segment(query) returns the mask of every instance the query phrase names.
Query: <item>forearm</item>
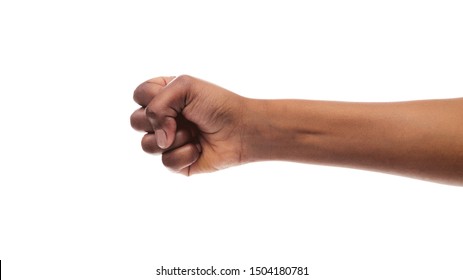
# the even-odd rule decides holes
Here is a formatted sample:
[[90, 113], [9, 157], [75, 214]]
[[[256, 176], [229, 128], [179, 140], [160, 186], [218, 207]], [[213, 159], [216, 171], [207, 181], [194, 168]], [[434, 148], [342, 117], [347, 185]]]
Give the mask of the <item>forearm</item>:
[[463, 99], [420, 101], [392, 103], [359, 103], [292, 100], [249, 100], [251, 115], [246, 125], [249, 129], [245, 136], [243, 153], [246, 161], [273, 160], [283, 160], [350, 167], [391, 173], [454, 184], [463, 185]]

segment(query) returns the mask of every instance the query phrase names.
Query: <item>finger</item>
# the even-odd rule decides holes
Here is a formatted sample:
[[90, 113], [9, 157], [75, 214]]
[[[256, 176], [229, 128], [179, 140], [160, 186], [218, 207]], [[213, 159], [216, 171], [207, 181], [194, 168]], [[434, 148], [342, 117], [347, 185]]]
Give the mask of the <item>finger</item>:
[[176, 77], [158, 77], [146, 81], [141, 84], [135, 89], [133, 97], [134, 101], [143, 107], [146, 107], [149, 103], [160, 90], [174, 79]]
[[191, 96], [190, 91], [192, 84], [194, 78], [187, 76], [180, 76], [174, 80], [162, 89], [160, 91], [151, 101], [146, 108], [146, 114], [155, 132], [157, 139], [157, 143], [160, 148], [165, 149], [169, 147], [174, 142], [177, 125], [176, 120], [177, 116], [181, 113], [183, 109], [190, 101]]
[[[179, 172], [185, 169], [198, 160], [200, 153], [195, 144], [190, 143], [176, 149], [166, 152], [162, 154], [162, 161], [164, 165], [172, 171]], [[185, 175], [189, 175], [188, 171]]]
[[[149, 133], [154, 133], [153, 127], [147, 117], [145, 111], [145, 109], [141, 108], [140, 108], [135, 111], [132, 114], [130, 118], [131, 125], [135, 130], [148, 132]], [[192, 136], [192, 137], [196, 137], [197, 133], [197, 129], [195, 125], [192, 123], [184, 119], [183, 116], [179, 115], [176, 120], [178, 128], [183, 127], [188, 127]]]
[[151, 124], [146, 117], [145, 110], [142, 108], [135, 110], [131, 115], [130, 120], [132, 128], [139, 131], [143, 131], [147, 132], [152, 133], [154, 132], [153, 128]]
[[[142, 148], [145, 152], [150, 153], [155, 153], [166, 152], [166, 150], [161, 149], [157, 144], [155, 134], [151, 133], [149, 133], [144, 135], [141, 142], [142, 142]], [[185, 128], [181, 128], [183, 129], [179, 129], [176, 133], [175, 140], [171, 147], [169, 147], [169, 150], [172, 150], [194, 141], [194, 139], [191, 134], [189, 129]]]

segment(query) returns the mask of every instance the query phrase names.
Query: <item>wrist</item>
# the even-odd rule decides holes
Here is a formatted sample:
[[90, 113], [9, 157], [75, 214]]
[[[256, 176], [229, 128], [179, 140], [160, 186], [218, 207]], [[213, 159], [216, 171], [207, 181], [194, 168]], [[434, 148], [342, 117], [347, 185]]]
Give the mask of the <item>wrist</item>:
[[310, 123], [306, 108], [296, 100], [270, 100], [248, 99], [247, 100], [243, 116], [244, 131], [243, 136], [243, 163], [259, 161], [274, 160], [302, 161], [307, 161], [307, 155], [311, 153], [311, 147], [314, 148], [314, 136], [316, 133], [315, 126]]
[[269, 105], [267, 100], [263, 100], [247, 98], [245, 104], [242, 117], [242, 124], [243, 130], [241, 138], [242, 140], [242, 163], [247, 163], [265, 160], [263, 150], [268, 146], [269, 132], [267, 128], [268, 124], [267, 115]]

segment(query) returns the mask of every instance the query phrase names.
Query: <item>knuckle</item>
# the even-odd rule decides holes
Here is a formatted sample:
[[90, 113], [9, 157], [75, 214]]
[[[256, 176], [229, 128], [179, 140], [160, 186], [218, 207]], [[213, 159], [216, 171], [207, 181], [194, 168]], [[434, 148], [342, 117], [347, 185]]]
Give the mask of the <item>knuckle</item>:
[[194, 79], [193, 77], [185, 74], [183, 74], [179, 76], [173, 81], [175, 81], [184, 85], [188, 85], [191, 84]]
[[144, 89], [146, 85], [146, 82], [144, 82], [138, 86], [137, 87], [134, 91], [133, 95], [133, 99], [136, 103], [140, 103], [138, 102], [142, 101], [142, 96], [144, 92]]
[[163, 153], [162, 156], [162, 162], [164, 166], [171, 170], [175, 172], [179, 172], [192, 164], [198, 159], [199, 153], [193, 144], [188, 144], [178, 149]]
[[153, 103], [155, 104], [150, 104], [144, 109], [145, 111], [145, 115], [148, 120], [154, 129], [159, 129], [163, 123], [163, 119], [166, 113], [165, 112], [165, 108], [159, 103]]
[[131, 127], [135, 129], [136, 128], [135, 123], [136, 123], [135, 118], [135, 113], [136, 112], [132, 113], [130, 117], [130, 121]]
[[158, 115], [156, 112], [158, 112], [158, 109], [157, 109], [155, 104], [151, 104], [145, 108], [145, 113], [148, 118], [153, 119], [157, 119]]
[[153, 153], [157, 152], [156, 145], [156, 143], [153, 143], [153, 140], [151, 136], [148, 135], [150, 134], [146, 134], [142, 139], [141, 141], [141, 145], [144, 152], [149, 153]]
[[164, 166], [172, 170], [177, 171], [178, 169], [177, 164], [178, 166], [178, 161], [174, 156], [173, 158], [172, 153], [163, 153], [162, 158], [162, 162]]
[[130, 117], [130, 123], [132, 128], [137, 130], [139, 129], [139, 125], [137, 124], [139, 124], [138, 117], [139, 113], [137, 112], [140, 110], [137, 110], [133, 112]]
[[144, 121], [144, 117], [145, 118], [143, 109], [139, 109], [135, 111], [134, 111], [130, 117], [130, 122], [133, 129], [141, 131], [145, 129]]

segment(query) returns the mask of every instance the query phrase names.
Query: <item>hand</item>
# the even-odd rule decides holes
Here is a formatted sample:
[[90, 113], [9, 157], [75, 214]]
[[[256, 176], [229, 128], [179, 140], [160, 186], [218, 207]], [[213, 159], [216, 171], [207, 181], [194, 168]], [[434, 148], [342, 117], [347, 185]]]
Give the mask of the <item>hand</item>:
[[131, 120], [133, 128], [147, 132], [142, 141], [142, 148], [149, 153], [162, 153], [162, 159], [165, 166], [186, 175], [213, 171], [243, 163], [267, 160], [279, 160], [340, 166], [385, 172], [457, 185], [463, 185], [463, 130], [461, 125], [463, 118], [463, 99], [429, 100], [387, 103], [361, 103], [305, 100], [262, 100], [245, 98], [217, 86], [189, 76], [155, 78], [142, 84], [135, 90], [134, 100], [143, 107], [133, 113]]
[[134, 100], [142, 107], [134, 112], [131, 117], [131, 124], [134, 129], [147, 132], [142, 139], [142, 147], [144, 151], [154, 154], [161, 153], [163, 164], [170, 169], [185, 175], [214, 171], [242, 163], [243, 159], [243, 137], [246, 127], [243, 123], [247, 99], [217, 86], [189, 76], [180, 76], [176, 77], [160, 77], [149, 80], [138, 86], [134, 92]]

